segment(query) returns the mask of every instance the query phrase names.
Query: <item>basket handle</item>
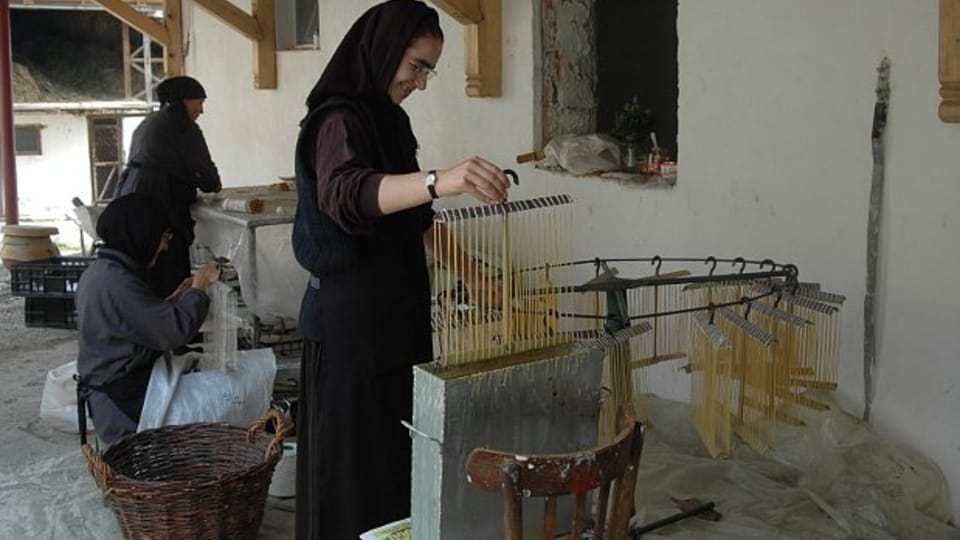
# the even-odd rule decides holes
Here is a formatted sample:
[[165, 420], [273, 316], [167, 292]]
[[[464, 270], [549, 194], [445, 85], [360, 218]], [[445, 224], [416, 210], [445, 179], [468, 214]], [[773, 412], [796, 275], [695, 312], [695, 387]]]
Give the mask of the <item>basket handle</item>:
[[97, 451], [92, 448], [89, 444], [84, 444], [82, 450], [88, 462], [88, 468], [96, 483], [102, 490], [106, 492], [110, 490], [110, 484], [112, 483], [113, 471], [109, 464], [105, 462]]
[[280, 410], [270, 408], [264, 414], [249, 427], [247, 431], [247, 440], [248, 444], [252, 444], [257, 431], [263, 429], [272, 419], [275, 424], [275, 430], [274, 437], [268, 445], [265, 454], [265, 460], [273, 452], [281, 452], [284, 435], [287, 428], [284, 415]]

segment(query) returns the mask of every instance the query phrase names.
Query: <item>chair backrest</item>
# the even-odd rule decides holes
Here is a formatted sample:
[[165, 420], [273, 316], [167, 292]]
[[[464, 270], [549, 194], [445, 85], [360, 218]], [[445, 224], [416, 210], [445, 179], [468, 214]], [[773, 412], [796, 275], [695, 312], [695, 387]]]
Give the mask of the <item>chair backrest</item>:
[[564, 454], [524, 455], [483, 448], [474, 449], [468, 457], [466, 464], [467, 479], [473, 486], [488, 491], [501, 492], [504, 503], [505, 540], [523, 540], [522, 498], [527, 497], [544, 498], [543, 539], [556, 538], [558, 497], [571, 495], [575, 500], [571, 539], [580, 540], [587, 521], [588, 493], [596, 489], [597, 498], [593, 515], [593, 539], [626, 540], [633, 505], [637, 471], [643, 443], [643, 427], [630, 413], [621, 415], [621, 430], [612, 443], [587, 450]]

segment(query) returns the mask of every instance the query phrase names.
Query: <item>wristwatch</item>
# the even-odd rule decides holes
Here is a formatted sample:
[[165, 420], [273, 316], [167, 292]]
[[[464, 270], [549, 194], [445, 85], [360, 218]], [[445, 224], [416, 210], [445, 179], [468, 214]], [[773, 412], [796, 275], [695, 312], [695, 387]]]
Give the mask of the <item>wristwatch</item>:
[[439, 198], [438, 194], [436, 190], [436, 185], [438, 178], [436, 170], [430, 170], [425, 178], [424, 183], [433, 200]]

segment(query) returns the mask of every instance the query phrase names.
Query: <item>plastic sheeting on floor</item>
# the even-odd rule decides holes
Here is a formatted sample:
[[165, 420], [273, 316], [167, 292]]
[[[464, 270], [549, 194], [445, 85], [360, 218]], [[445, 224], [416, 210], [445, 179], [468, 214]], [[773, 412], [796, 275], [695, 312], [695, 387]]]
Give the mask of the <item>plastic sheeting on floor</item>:
[[[649, 397], [645, 404], [649, 419], [637, 490], [640, 522], [649, 522], [677, 512], [669, 497], [694, 497], [715, 502], [724, 519], [715, 523], [691, 518], [644, 535], [644, 539], [847, 539], [958, 539], [960, 531], [945, 524], [951, 519], [949, 497], [944, 477], [930, 459], [881, 439], [854, 418], [835, 410], [806, 415], [806, 427], [780, 429], [773, 448], [760, 455], [741, 443], [735, 446], [730, 459], [714, 460], [706, 454], [689, 421], [687, 405]], [[121, 538], [118, 524], [86, 469], [86, 463], [77, 446], [52, 446], [34, 462], [22, 467], [0, 467], [0, 538], [94, 540]], [[267, 540], [293, 539], [293, 500], [269, 499], [259, 538]], [[21, 431], [21, 439], [33, 436]]]
[[[107, 540], [123, 538], [117, 520], [87, 470], [86, 462], [78, 446], [72, 446], [60, 455], [39, 460], [25, 467], [0, 469], [0, 539]], [[288, 540], [294, 538], [293, 501], [268, 499], [259, 538], [263, 540]]]
[[650, 397], [644, 400], [649, 426], [641, 460], [636, 499], [645, 524], [678, 512], [669, 498], [697, 497], [705, 502], [714, 501], [723, 518], [717, 523], [691, 518], [647, 534], [642, 538], [729, 539], [811, 538], [824, 539], [864, 538], [869, 539], [959, 539], [960, 531], [945, 524], [951, 519], [949, 492], [943, 474], [932, 461], [915, 452], [880, 439], [865, 424], [835, 408], [821, 413], [804, 412], [805, 427], [779, 427], [773, 446], [761, 455], [738, 440], [729, 459], [714, 460], [705, 452], [688, 417], [688, 405]]

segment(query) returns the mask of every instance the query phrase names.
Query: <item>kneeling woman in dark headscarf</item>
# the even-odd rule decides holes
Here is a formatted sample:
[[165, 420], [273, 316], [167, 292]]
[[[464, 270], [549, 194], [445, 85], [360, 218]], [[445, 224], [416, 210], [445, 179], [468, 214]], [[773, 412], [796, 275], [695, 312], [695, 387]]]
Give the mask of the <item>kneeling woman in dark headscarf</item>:
[[104, 243], [98, 250], [96, 259], [81, 276], [76, 297], [78, 317], [79, 345], [78, 369], [99, 439], [110, 444], [125, 435], [136, 432], [153, 364], [163, 352], [189, 343], [205, 320], [209, 307], [209, 298], [205, 291], [219, 276], [219, 266], [213, 261], [185, 280], [167, 299], [156, 296], [144, 280], [145, 272], [164, 256], [171, 236], [168, 215], [155, 198], [144, 194], [131, 194], [116, 199], [104, 210], [97, 223], [97, 234]]

